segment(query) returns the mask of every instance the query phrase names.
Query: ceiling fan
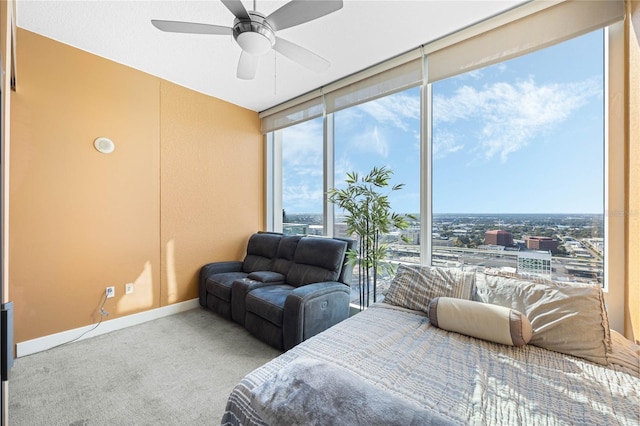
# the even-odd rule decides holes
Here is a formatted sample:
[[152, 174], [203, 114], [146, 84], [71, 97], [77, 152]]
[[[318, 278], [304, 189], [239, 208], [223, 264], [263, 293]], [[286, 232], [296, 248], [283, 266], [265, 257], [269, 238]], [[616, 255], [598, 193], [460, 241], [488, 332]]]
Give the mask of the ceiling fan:
[[[288, 28], [311, 21], [336, 11], [343, 7], [343, 0], [324, 0], [320, 1], [298, 0], [293, 0], [287, 3], [266, 17], [255, 10], [247, 11], [240, 0], [220, 0], [235, 17], [232, 27], [198, 23], [162, 20], [151, 20], [152, 25], [165, 32], [223, 35], [232, 35], [242, 50], [237, 69], [237, 78], [249, 80], [255, 77], [260, 57], [267, 53], [272, 49], [290, 59], [311, 70], [319, 72], [326, 70], [330, 65], [328, 61], [301, 46], [276, 36], [276, 31]], [[256, 0], [254, 0], [252, 8], [256, 9]]]

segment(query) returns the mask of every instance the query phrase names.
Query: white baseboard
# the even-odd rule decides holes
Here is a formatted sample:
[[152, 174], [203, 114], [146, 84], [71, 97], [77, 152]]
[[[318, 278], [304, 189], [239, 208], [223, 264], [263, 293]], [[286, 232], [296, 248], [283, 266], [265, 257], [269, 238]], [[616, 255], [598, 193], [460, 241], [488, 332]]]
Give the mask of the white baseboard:
[[[200, 306], [197, 298], [186, 301], [138, 313], [102, 322], [98, 327], [91, 331], [95, 324], [49, 335], [16, 344], [16, 357], [20, 357], [29, 355], [52, 348], [71, 341], [77, 338], [76, 342], [82, 340], [153, 320], [196, 308]], [[86, 332], [87, 333], [80, 338], [77, 337]]]

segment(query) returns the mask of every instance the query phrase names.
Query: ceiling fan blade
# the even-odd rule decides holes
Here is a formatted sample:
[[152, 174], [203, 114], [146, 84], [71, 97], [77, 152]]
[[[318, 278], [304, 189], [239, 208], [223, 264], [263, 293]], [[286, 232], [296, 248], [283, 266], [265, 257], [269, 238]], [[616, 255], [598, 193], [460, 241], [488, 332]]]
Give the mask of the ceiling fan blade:
[[293, 61], [313, 71], [320, 72], [327, 70], [331, 64], [328, 61], [314, 53], [296, 44], [276, 36], [276, 42], [274, 48], [275, 50]]
[[252, 80], [255, 76], [257, 69], [259, 61], [259, 56], [249, 54], [243, 51], [242, 50], [240, 57], [237, 70], [237, 78], [247, 80]]
[[343, 0], [337, 0], [309, 1], [307, 0], [292, 0], [269, 15], [266, 19], [274, 30], [280, 30], [298, 25], [321, 17], [336, 11], [343, 7]]
[[158, 20], [151, 20], [151, 23], [157, 28], [163, 31], [169, 32], [180, 33], [204, 34], [225, 35], [232, 35], [232, 28], [222, 26], [198, 23], [174, 21]]
[[240, 0], [220, 0], [231, 12], [235, 16], [239, 19], [244, 20], [250, 20], [250, 16], [244, 6]]

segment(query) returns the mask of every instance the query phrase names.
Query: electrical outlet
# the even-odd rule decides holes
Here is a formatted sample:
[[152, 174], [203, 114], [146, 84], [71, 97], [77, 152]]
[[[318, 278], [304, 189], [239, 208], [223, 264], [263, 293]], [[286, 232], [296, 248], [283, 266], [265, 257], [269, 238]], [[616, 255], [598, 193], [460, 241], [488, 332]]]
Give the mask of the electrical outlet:
[[111, 298], [115, 296], [115, 287], [111, 286], [113, 287], [107, 287], [106, 290], [106, 296], [107, 298]]
[[134, 284], [132, 283], [128, 283], [126, 284], [125, 285], [125, 294], [132, 294], [134, 291]]

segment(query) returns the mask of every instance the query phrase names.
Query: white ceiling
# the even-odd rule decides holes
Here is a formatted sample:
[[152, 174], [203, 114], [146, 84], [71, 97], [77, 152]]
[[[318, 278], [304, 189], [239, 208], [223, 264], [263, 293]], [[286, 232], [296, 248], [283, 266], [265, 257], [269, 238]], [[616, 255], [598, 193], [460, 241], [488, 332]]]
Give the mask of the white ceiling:
[[[162, 32], [151, 25], [150, 19], [176, 20], [232, 26], [234, 17], [224, 5], [217, 0], [97, 1], [17, 0], [17, 23], [20, 27], [195, 90], [255, 111], [261, 111], [412, 49], [525, 2], [521, 0], [424, 0], [420, 1], [382, 0], [345, 0], [341, 10], [311, 22], [276, 32], [278, 36], [301, 45], [332, 62], [329, 70], [319, 74], [308, 70], [280, 55], [272, 52], [263, 56], [254, 81], [236, 79], [236, 70], [240, 49], [231, 36], [179, 34]], [[286, 1], [257, 0], [257, 10], [266, 15], [283, 5]], [[253, 1], [243, 0], [248, 11], [253, 9]]]

